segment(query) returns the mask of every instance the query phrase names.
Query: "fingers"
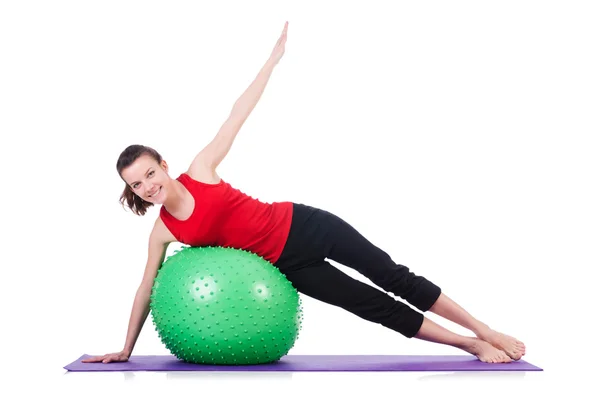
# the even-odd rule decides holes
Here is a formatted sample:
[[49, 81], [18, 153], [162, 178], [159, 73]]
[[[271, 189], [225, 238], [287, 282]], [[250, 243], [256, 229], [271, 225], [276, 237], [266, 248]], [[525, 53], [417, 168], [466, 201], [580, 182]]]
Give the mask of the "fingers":
[[102, 356], [97, 356], [91, 357], [87, 359], [82, 360], [83, 363], [88, 363], [97, 362], [101, 361], [106, 358], [106, 355]]
[[288, 22], [286, 22], [283, 30], [281, 35], [277, 41], [275, 47], [280, 46], [281, 44], [286, 42], [287, 38], [287, 34]]

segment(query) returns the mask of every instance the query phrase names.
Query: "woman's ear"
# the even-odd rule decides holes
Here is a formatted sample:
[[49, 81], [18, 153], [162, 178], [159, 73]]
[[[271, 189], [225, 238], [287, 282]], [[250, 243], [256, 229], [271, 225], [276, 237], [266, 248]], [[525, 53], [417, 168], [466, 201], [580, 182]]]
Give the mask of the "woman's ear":
[[167, 174], [168, 172], [168, 165], [166, 161], [164, 160], [162, 160], [160, 166], [161, 164], [161, 169], [162, 167]]

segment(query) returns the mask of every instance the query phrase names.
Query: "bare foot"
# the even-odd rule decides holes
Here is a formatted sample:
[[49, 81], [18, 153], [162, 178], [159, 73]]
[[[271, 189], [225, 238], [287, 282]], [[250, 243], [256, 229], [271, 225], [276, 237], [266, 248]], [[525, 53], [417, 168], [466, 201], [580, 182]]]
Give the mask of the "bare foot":
[[480, 361], [488, 363], [507, 363], [512, 361], [510, 357], [506, 353], [499, 349], [494, 347], [489, 343], [483, 340], [475, 338], [469, 338], [472, 342], [465, 346], [464, 350], [471, 354], [477, 356]]
[[526, 351], [524, 343], [520, 341], [515, 338], [490, 329], [488, 329], [478, 335], [479, 338], [489, 343], [493, 346], [505, 352], [508, 356], [514, 360], [518, 360], [524, 355]]

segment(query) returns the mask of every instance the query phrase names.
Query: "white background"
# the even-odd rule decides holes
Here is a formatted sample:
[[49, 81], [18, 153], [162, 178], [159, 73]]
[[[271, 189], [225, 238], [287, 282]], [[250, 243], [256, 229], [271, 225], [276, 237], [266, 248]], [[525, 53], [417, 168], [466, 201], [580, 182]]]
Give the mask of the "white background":
[[[599, 8], [594, 1], [196, 1], [4, 1], [0, 6], [0, 130], [2, 138], [2, 327], [4, 376], [19, 387], [81, 395], [143, 393], [157, 395], [239, 393], [292, 395], [334, 391], [341, 394], [428, 392], [498, 395], [556, 390], [591, 381], [597, 348], [595, 272], [599, 264], [599, 107], [600, 103]], [[170, 176], [176, 178], [215, 133], [269, 56], [287, 19], [289, 26], [287, 49], [262, 97], [218, 171], [230, 184], [265, 202], [294, 201], [324, 208], [344, 218], [397, 261], [440, 285], [445, 293], [487, 324], [526, 342], [528, 353], [525, 360], [546, 370], [542, 373], [315, 373], [265, 374], [68, 373], [62, 367], [84, 354], [104, 354], [122, 349], [133, 298], [145, 265], [148, 234], [159, 210], [156, 206], [143, 218], [122, 209], [118, 199], [124, 185], [114, 169], [118, 155], [128, 144], [141, 143], [158, 149], [170, 166]], [[303, 297], [305, 316], [300, 338], [290, 354], [464, 354], [456, 349], [404, 337], [337, 308]], [[168, 354], [149, 322], [140, 335], [134, 354]], [[455, 332], [470, 333], [430, 313], [426, 316]], [[342, 267], [350, 275], [368, 283], [361, 275]]]

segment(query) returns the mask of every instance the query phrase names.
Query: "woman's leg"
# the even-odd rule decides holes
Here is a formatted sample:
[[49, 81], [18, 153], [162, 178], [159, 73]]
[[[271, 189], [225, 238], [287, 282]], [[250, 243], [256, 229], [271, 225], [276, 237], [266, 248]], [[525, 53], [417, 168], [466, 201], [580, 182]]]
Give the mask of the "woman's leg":
[[347, 275], [326, 261], [305, 263], [303, 267], [297, 267], [284, 273], [298, 291], [317, 300], [337, 306], [371, 322], [378, 323], [400, 333], [409, 338], [415, 338], [456, 347], [476, 356], [482, 361], [492, 363], [511, 362], [510, 358], [502, 351], [494, 347], [485, 341], [456, 334], [425, 318], [423, 314], [416, 311], [376, 288], [361, 282]]
[[441, 292], [440, 288], [424, 277], [415, 275], [405, 266], [394, 262], [387, 253], [375, 246], [344, 220], [324, 210], [319, 210], [314, 219], [318, 221], [320, 238], [324, 255], [328, 258], [357, 270], [385, 290], [394, 293], [422, 311], [430, 311], [458, 324], [474, 332], [477, 337], [504, 351], [513, 359], [518, 360], [525, 354], [525, 347], [523, 343], [512, 337], [502, 334], [491, 329], [486, 325], [472, 316], [465, 310]]
[[435, 302], [441, 294], [441, 289], [436, 285], [424, 277], [412, 273], [408, 267], [394, 262], [388, 254], [371, 243], [350, 225], [340, 218], [326, 211], [308, 206], [296, 205], [295, 209], [298, 221], [292, 223], [292, 231], [294, 236], [302, 236], [292, 240], [284, 253], [283, 261], [288, 263], [295, 257], [288, 252], [301, 253], [303, 257], [310, 253], [311, 259], [318, 260], [329, 258], [341, 264], [356, 270], [382, 289], [403, 299], [421, 311], [427, 311]]

